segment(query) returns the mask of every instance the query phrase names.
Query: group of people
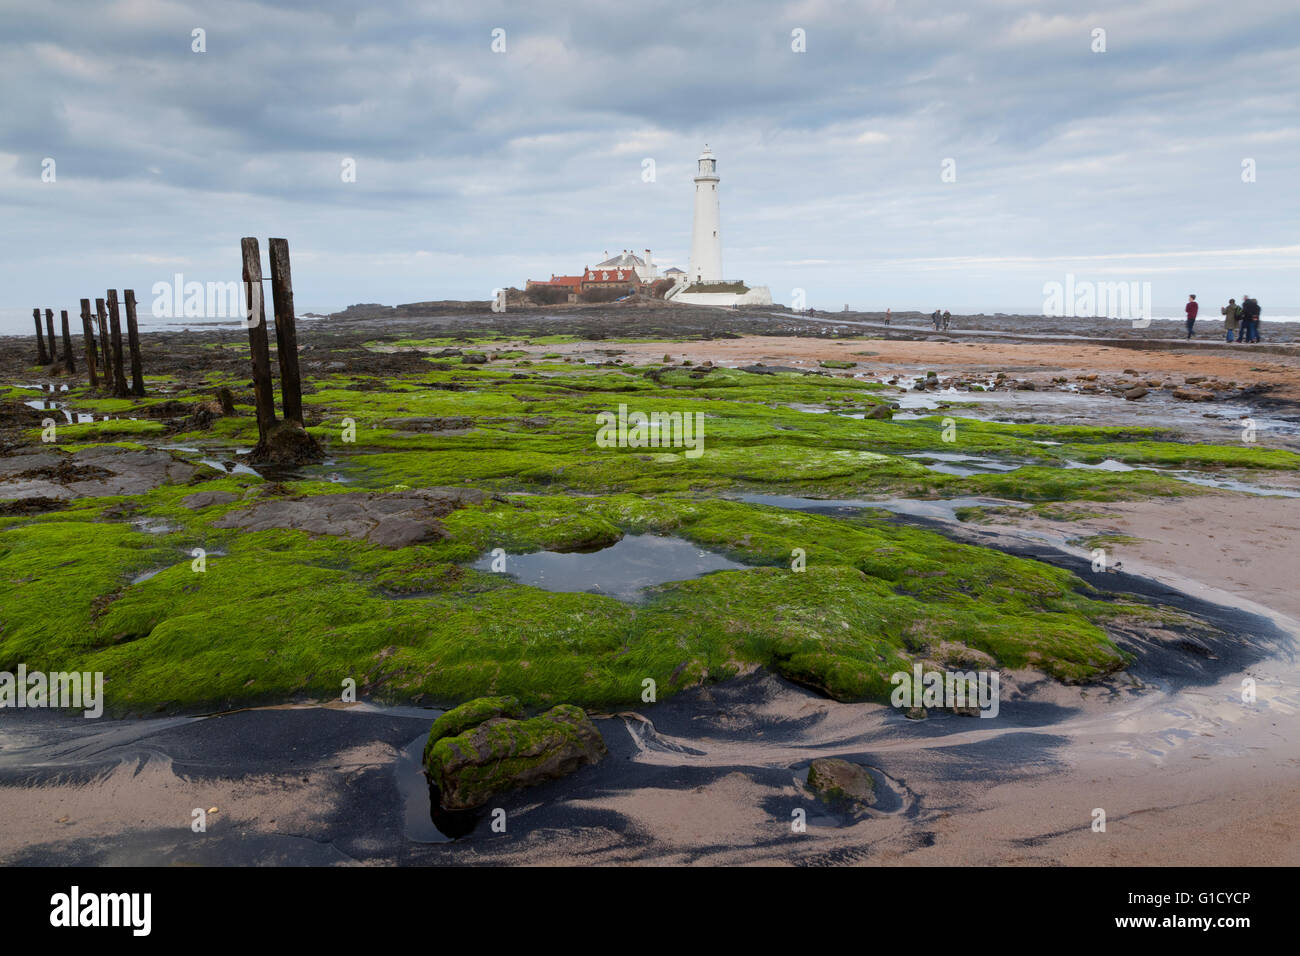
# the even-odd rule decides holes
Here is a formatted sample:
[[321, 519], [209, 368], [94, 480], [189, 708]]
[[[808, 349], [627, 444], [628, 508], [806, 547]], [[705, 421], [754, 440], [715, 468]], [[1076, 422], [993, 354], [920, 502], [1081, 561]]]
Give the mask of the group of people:
[[[1225, 342], [1234, 342], [1257, 343], [1261, 341], [1259, 332], [1261, 309], [1256, 299], [1244, 294], [1241, 304], [1237, 304], [1235, 298], [1230, 298], [1228, 304], [1220, 309], [1224, 317]], [[1199, 308], [1195, 295], [1189, 295], [1189, 301], [1185, 307], [1187, 338], [1191, 339], [1194, 334], [1194, 327]]]
[[951, 319], [951, 314], [947, 309], [941, 312], [937, 308], [931, 317], [936, 331], [941, 329], [948, 330]]

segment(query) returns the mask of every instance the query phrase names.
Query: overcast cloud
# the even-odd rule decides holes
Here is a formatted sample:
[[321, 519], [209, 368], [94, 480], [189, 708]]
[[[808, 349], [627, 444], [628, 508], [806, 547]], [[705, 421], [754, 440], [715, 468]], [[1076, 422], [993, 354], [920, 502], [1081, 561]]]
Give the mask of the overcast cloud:
[[[300, 308], [490, 296], [492, 288], [579, 269], [609, 250], [652, 248], [659, 262], [684, 264], [689, 252], [693, 160], [707, 140], [720, 159], [724, 271], [789, 300], [798, 286], [815, 308], [1007, 310], [1041, 306], [1043, 284], [1073, 273], [1081, 279], [1152, 281], [1156, 305], [1175, 306], [1191, 291], [1210, 303], [1249, 291], [1268, 307], [1300, 304], [1300, 9], [1295, 2], [1022, 2], [999, 0], [673, 4], [664, 3], [336, 2], [3, 2], [0, 6], [0, 308], [68, 307], [111, 286], [145, 290], [178, 271], [197, 281], [237, 278], [241, 235], [288, 237]], [[1092, 53], [1094, 28], [1106, 30], [1106, 53]], [[206, 30], [206, 53], [191, 52], [194, 29]], [[792, 51], [792, 30], [806, 30], [806, 53]], [[491, 51], [493, 29], [505, 30], [506, 53]], [[342, 162], [356, 160], [356, 183], [342, 182]], [[956, 182], [940, 181], [944, 159], [955, 160]], [[56, 181], [42, 182], [44, 159], [55, 160]], [[655, 182], [642, 182], [643, 160], [655, 160]], [[1243, 160], [1254, 160], [1256, 182], [1242, 182]]]

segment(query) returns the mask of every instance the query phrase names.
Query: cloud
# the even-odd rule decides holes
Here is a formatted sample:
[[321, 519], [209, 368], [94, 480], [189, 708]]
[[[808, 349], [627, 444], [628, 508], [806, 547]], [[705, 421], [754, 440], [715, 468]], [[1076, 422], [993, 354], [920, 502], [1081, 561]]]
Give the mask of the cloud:
[[[237, 267], [240, 235], [286, 235], [304, 265], [294, 273], [307, 306], [481, 296], [536, 273], [572, 272], [607, 248], [652, 248], [660, 262], [688, 259], [694, 158], [707, 140], [720, 157], [724, 266], [738, 277], [780, 288], [806, 287], [814, 307], [944, 298], [994, 309], [1023, 300], [1021, 273], [1073, 261], [1120, 269], [1168, 268], [1181, 289], [1203, 273], [1235, 286], [1270, 268], [1251, 288], [1278, 298], [1294, 294], [1282, 276], [1294, 233], [1300, 24], [1282, 5], [1243, 0], [1228, 7], [1203, 0], [1066, 0], [1034, 11], [1007, 0], [931, 0], [925, 3], [758, 0], [741, 17], [723, 5], [684, 6], [655, 0], [612, 8], [601, 0], [529, 6], [489, 0], [466, 5], [403, 0], [360, 6], [340, 0], [243, 0], [218, 19], [207, 4], [126, 0], [96, 5], [50, 0], [22, 12], [0, 11], [0, 212], [6, 277], [0, 307], [69, 294], [69, 262], [78, 286], [149, 285], [157, 267], [174, 260], [218, 278]], [[1107, 53], [1090, 52], [1092, 28], [1107, 29]], [[41, 183], [41, 160], [57, 159], [58, 182]], [[207, 30], [207, 53], [191, 52], [193, 28]], [[492, 53], [492, 29], [506, 29], [507, 53]], [[793, 28], [807, 30], [807, 53], [790, 49]], [[940, 161], [955, 159], [957, 181], [940, 181]], [[1241, 181], [1242, 158], [1256, 160], [1257, 181]], [[340, 163], [355, 159], [356, 182], [343, 182]], [[655, 181], [642, 180], [642, 159], [655, 159]]]

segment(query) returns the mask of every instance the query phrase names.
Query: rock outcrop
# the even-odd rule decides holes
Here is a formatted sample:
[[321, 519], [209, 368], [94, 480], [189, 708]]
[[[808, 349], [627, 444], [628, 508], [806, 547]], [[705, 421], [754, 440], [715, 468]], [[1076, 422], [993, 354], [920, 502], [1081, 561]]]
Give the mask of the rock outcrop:
[[49, 446], [27, 446], [18, 453], [0, 458], [0, 498], [18, 498], [41, 497], [56, 499], [141, 494], [166, 483], [184, 483], [193, 479], [203, 468], [178, 460], [165, 450], [132, 448], [113, 445], [99, 445], [83, 448], [70, 454]]
[[327, 534], [367, 541], [374, 545], [397, 548], [447, 537], [449, 533], [438, 519], [459, 508], [485, 502], [489, 496], [475, 489], [437, 487], [389, 493], [351, 492], [264, 500], [248, 508], [230, 512], [212, 523], [216, 528], [238, 528], [251, 531], [278, 529], [302, 530], [314, 534]]
[[517, 719], [509, 715], [519, 713], [517, 702], [510, 698], [484, 698], [469, 702], [443, 715], [431, 730], [424, 757], [424, 767], [440, 807], [447, 811], [470, 810], [483, 806], [496, 795], [567, 776], [585, 765], [599, 762], [608, 751], [598, 730], [583, 710], [573, 705], [559, 705], [531, 719]]

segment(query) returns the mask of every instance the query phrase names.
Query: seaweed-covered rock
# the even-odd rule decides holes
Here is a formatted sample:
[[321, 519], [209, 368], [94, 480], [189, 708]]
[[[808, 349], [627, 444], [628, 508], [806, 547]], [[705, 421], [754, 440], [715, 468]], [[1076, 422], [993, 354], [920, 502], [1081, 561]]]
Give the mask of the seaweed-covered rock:
[[874, 802], [875, 796], [874, 782], [869, 772], [861, 766], [839, 758], [816, 758], [810, 764], [808, 776], [808, 787], [826, 802], [850, 802], [868, 806]]
[[480, 725], [489, 719], [497, 717], [520, 719], [524, 717], [524, 712], [516, 697], [484, 697], [472, 700], [453, 708], [442, 715], [434, 722], [424, 749], [424, 756], [426, 763], [435, 744], [441, 739], [457, 736]]
[[439, 804], [445, 810], [466, 810], [484, 806], [494, 795], [563, 777], [590, 763], [596, 763], [608, 753], [600, 733], [582, 709], [571, 705], [559, 705], [535, 718], [520, 720], [494, 716], [458, 735], [441, 737], [425, 750], [425, 771], [438, 793]]

